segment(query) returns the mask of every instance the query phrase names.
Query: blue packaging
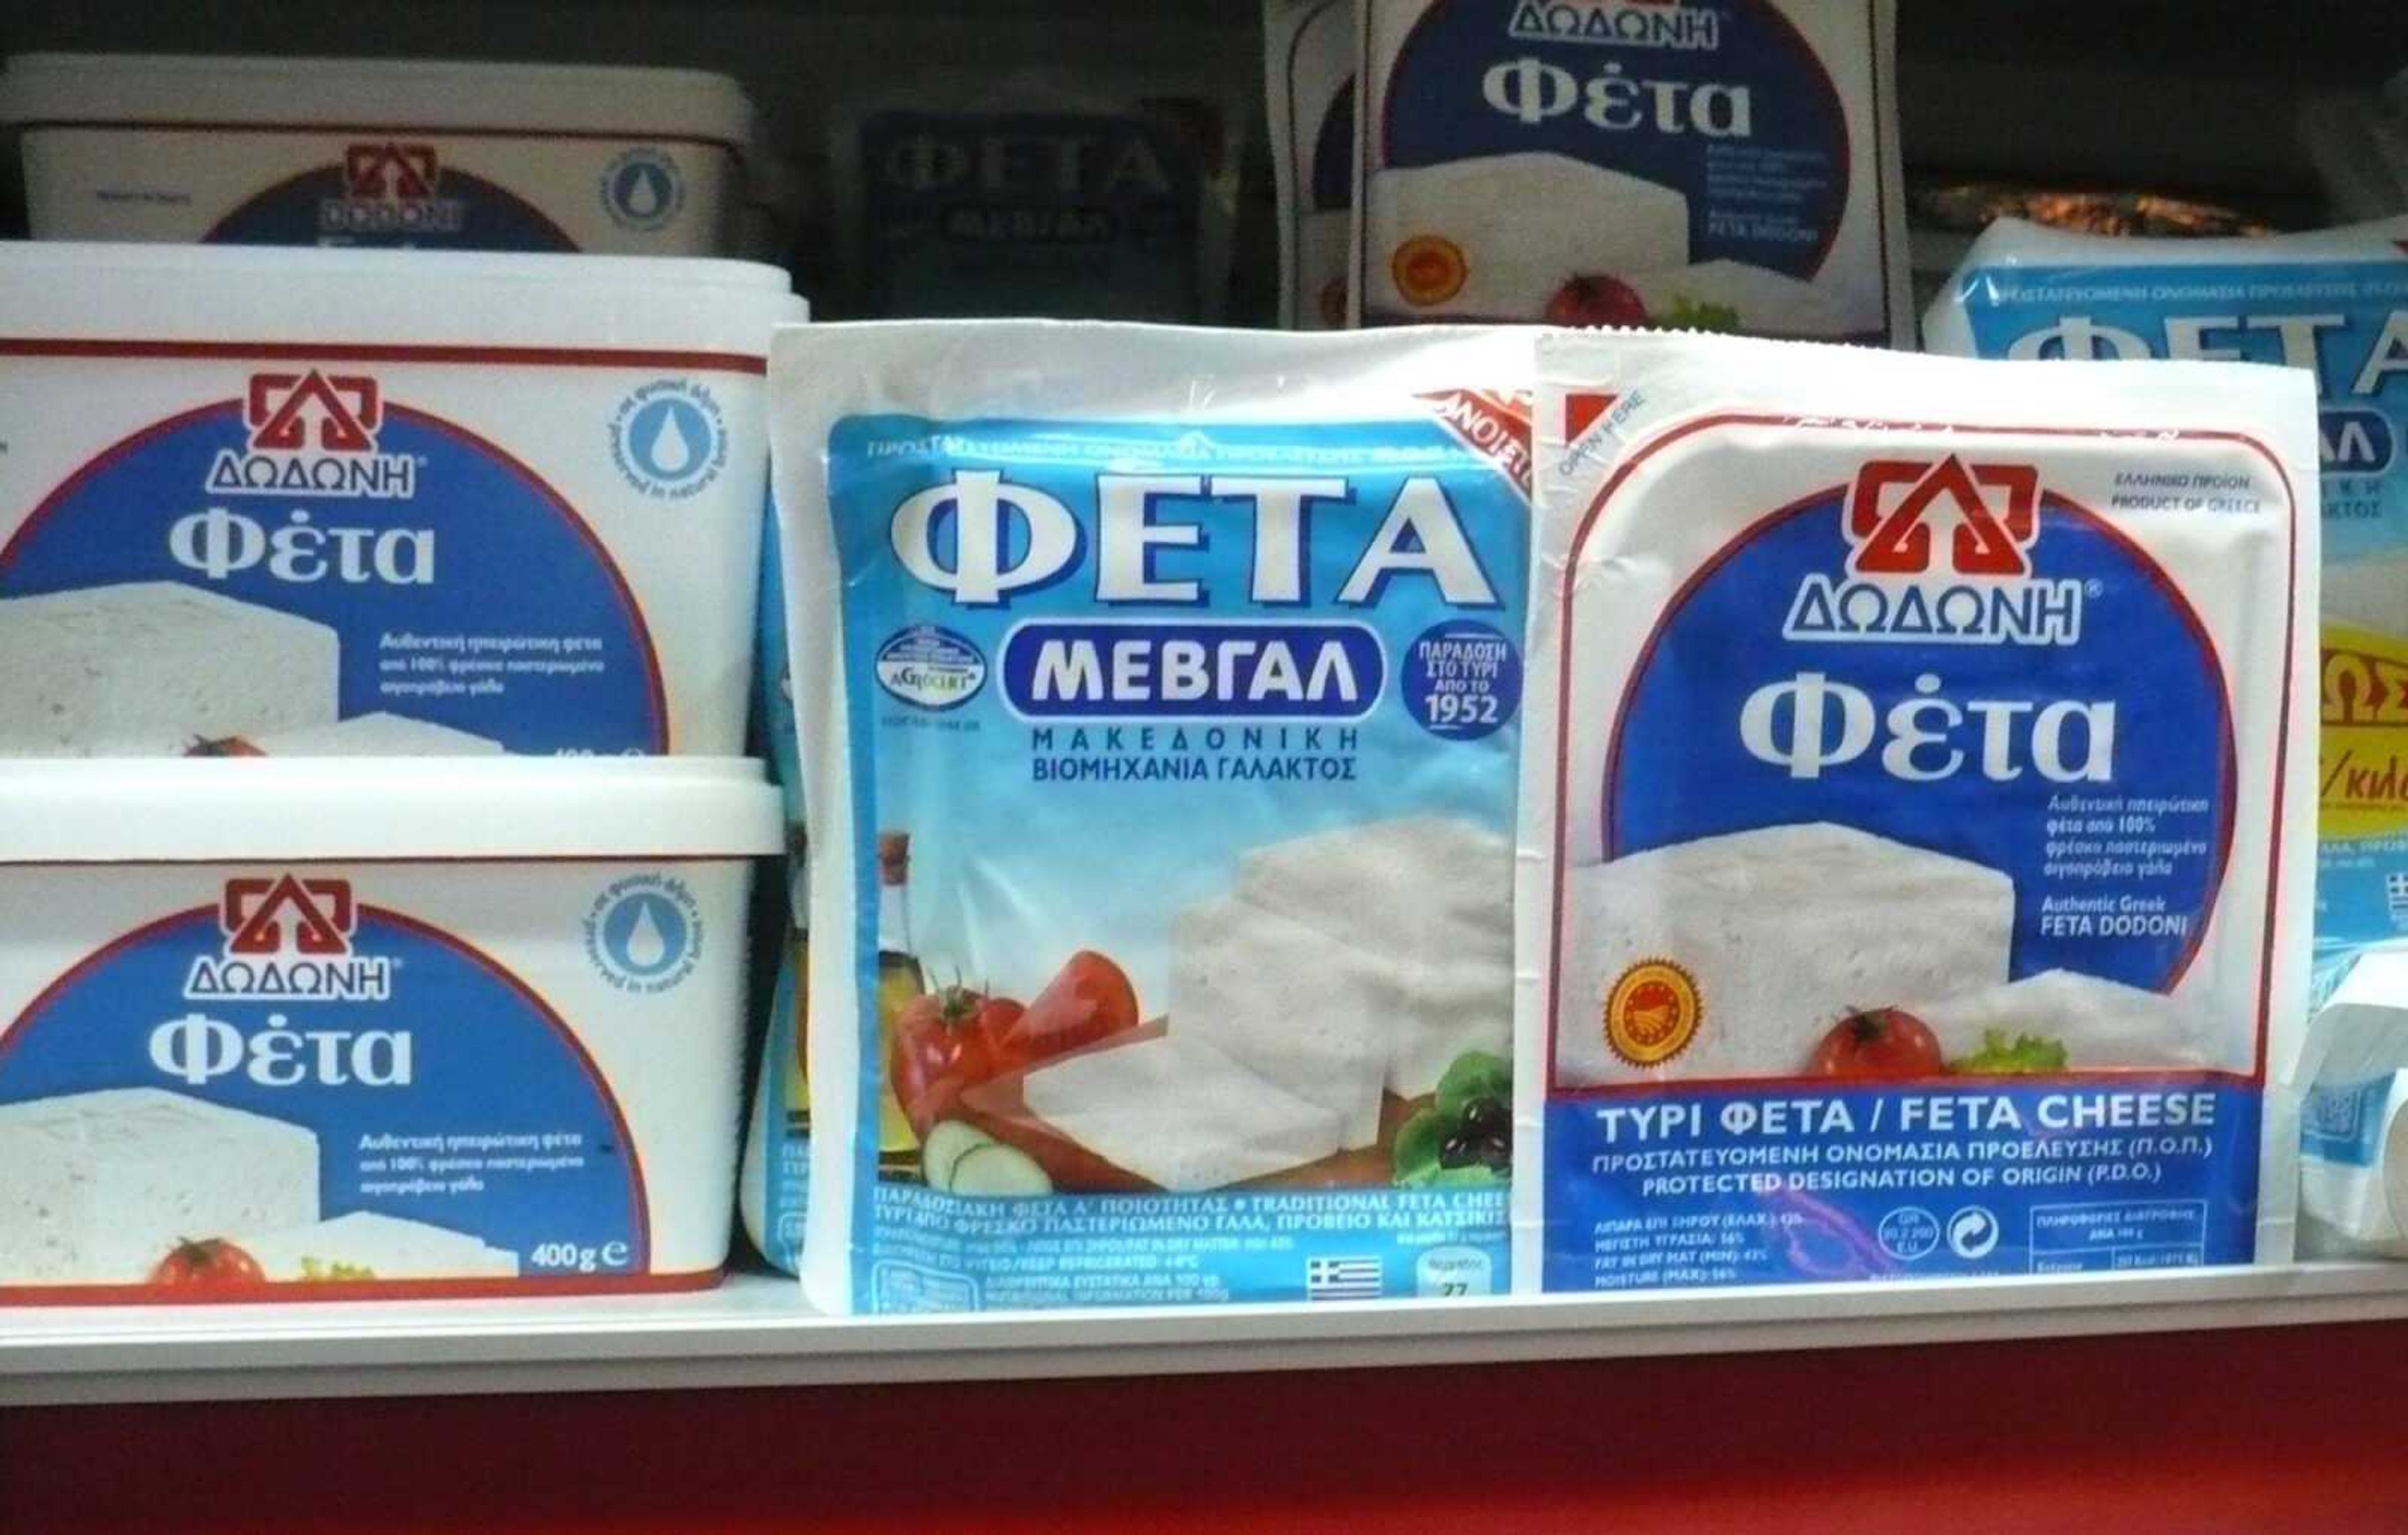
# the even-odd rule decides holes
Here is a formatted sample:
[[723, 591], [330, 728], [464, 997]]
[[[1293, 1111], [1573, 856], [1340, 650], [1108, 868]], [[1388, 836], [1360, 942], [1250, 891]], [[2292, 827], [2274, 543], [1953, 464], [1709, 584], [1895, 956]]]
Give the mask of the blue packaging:
[[807, 872], [795, 710], [787, 661], [786, 621], [775, 520], [764, 524], [756, 716], [781, 796], [786, 832], [781, 900], [777, 909], [774, 979], [769, 985], [739, 1184], [739, 1207], [748, 1235], [765, 1259], [790, 1273], [798, 1269], [809, 1188], [810, 1095], [804, 1050], [806, 1032], [802, 977], [807, 954]]
[[1510, 1155], [1511, 863], [1527, 531], [1526, 334], [1440, 331], [1323, 337], [999, 321], [781, 332], [775, 362], [777, 484], [814, 878], [810, 1055], [814, 1128], [804, 1284], [823, 1309], [870, 1312], [1467, 1295], [1503, 1290]]
[[2324, 549], [2315, 924], [2320, 990], [2329, 990], [2361, 950], [2408, 932], [2408, 219], [2259, 239], [2143, 240], [2069, 235], [2003, 220], [1985, 234], [1925, 320], [1931, 349], [1986, 357], [2126, 360], [2157, 357], [2242, 360], [2288, 366], [2314, 376], [2317, 392]]

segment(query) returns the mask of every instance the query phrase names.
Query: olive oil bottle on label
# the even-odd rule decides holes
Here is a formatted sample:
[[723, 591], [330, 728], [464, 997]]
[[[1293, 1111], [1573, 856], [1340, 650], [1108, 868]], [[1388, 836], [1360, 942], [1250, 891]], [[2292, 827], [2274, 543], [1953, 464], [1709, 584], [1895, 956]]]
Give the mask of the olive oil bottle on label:
[[[880, 832], [878, 842], [880, 873], [879, 962], [879, 1057], [882, 1067], [891, 1056], [896, 1018], [903, 1008], [927, 990], [923, 967], [914, 951], [910, 931], [909, 895], [910, 840], [908, 832]], [[888, 1171], [901, 1170], [916, 1174], [918, 1140], [889, 1081], [883, 1081], [879, 1097], [881, 1162]]]

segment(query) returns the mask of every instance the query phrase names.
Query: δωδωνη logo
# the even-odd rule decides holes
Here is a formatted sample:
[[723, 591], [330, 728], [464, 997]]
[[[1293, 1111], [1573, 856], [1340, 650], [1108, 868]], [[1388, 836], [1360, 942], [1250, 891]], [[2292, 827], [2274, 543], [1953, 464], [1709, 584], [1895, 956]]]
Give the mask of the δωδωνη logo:
[[1512, 7], [1507, 30], [1509, 36], [1524, 40], [1579, 43], [1615, 47], [1706, 51], [1721, 47], [1722, 16], [1719, 7], [1688, 0], [1519, 0]]
[[358, 912], [350, 881], [286, 872], [270, 876], [241, 876], [224, 882], [219, 905], [219, 952], [195, 955], [187, 972], [183, 995], [194, 1000], [343, 1001], [385, 999], [392, 994], [393, 966], [390, 959], [354, 952]]
[[458, 235], [465, 223], [466, 206], [463, 200], [439, 194], [442, 173], [437, 151], [431, 142], [376, 140], [351, 143], [345, 147], [341, 166], [342, 194], [320, 199], [318, 222], [320, 237], [351, 240], [367, 237]]
[[309, 370], [254, 373], [248, 379], [242, 406], [243, 449], [222, 448], [213, 457], [204, 486], [210, 494], [229, 495], [301, 495], [406, 500], [415, 495], [420, 463], [413, 455], [380, 452], [378, 438], [386, 412], [383, 394], [376, 378], [362, 374]]
[[2028, 464], [1970, 461], [1952, 453], [1936, 460], [1882, 459], [1861, 465], [1848, 490], [1842, 528], [1848, 548], [1842, 576], [1812, 571], [1800, 581], [1783, 629], [1790, 639], [1974, 644], [2072, 645], [2081, 639], [2086, 588], [2080, 580], [2051, 580], [2034, 571], [2029, 554], [2040, 529], [2042, 495], [2038, 467]]

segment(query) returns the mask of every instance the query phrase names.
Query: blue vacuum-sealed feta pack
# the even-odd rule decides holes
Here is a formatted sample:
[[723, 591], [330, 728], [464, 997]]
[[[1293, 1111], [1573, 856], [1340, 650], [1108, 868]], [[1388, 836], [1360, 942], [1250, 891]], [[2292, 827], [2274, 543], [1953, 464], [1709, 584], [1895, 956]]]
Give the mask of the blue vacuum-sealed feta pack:
[[777, 935], [738, 1184], [738, 1206], [749, 1239], [768, 1262], [791, 1273], [799, 1264], [809, 1188], [810, 1095], [804, 1047], [806, 1036], [804, 975], [808, 951], [807, 862], [801, 807], [801, 775], [775, 519], [765, 519], [756, 713], [763, 742], [780, 789], [786, 831], [781, 899], [770, 920]]
[[1504, 1290], [1511, 1149], [1511, 873], [1526, 561], [1529, 333], [1432, 330], [1311, 337], [1102, 324], [988, 322], [782, 329], [773, 350], [773, 440], [810, 849], [812, 1163], [803, 1283], [824, 1310], [872, 1312], [1476, 1295]]
[[867, 89], [834, 108], [831, 166], [848, 273], [847, 317], [891, 318], [1010, 314], [1192, 323], [1218, 318], [1225, 307], [1235, 198], [1240, 79], [1174, 7], [1114, 41], [1111, 88], [1051, 65], [1061, 41], [1051, 22], [1042, 36], [996, 29], [995, 17], [975, 16], [952, 44], [981, 63], [973, 67], [930, 66], [901, 79], [884, 66], [867, 77]]
[[1912, 334], [1894, 70], [1895, 8], [1890, 0], [1362, 0], [1360, 163], [1354, 287], [1363, 323], [1478, 319], [1580, 325], [1642, 325], [1905, 345]]
[[1534, 419], [1538, 506], [1519, 863], [1516, 1283], [1549, 1290], [2132, 1270], [2288, 1256], [2297, 1129], [2269, 1074], [2293, 1056], [2307, 1004], [2317, 507], [2312, 386], [2297, 372], [2226, 364], [2019, 366], [1702, 337], [1605, 334], [1542, 337]]
[[2324, 547], [2316, 922], [2320, 988], [2329, 989], [2358, 949], [2408, 934], [2408, 217], [2334, 230], [2255, 239], [2118, 239], [2061, 233], [2010, 220], [1992, 224], [1925, 318], [1930, 350], [1987, 357], [2100, 359], [2178, 358], [2233, 359], [2285, 365], [2312, 374], [2318, 391]]

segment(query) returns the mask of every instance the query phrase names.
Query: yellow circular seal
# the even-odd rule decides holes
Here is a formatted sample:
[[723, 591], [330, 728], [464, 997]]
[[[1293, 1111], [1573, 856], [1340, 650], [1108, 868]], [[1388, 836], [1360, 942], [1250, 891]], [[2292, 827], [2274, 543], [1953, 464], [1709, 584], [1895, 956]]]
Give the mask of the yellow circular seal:
[[1462, 288], [1468, 276], [1468, 262], [1455, 243], [1440, 237], [1427, 235], [1410, 237], [1395, 248], [1391, 262], [1392, 276], [1398, 292], [1407, 301], [1418, 305], [1434, 305], [1454, 297]]
[[1605, 1001], [1602, 1019], [1605, 1040], [1615, 1054], [1635, 1067], [1658, 1066], [1682, 1053], [1693, 1040], [1701, 1019], [1701, 1005], [1694, 979], [1677, 964], [1652, 958], [1628, 967], [1613, 983]]

